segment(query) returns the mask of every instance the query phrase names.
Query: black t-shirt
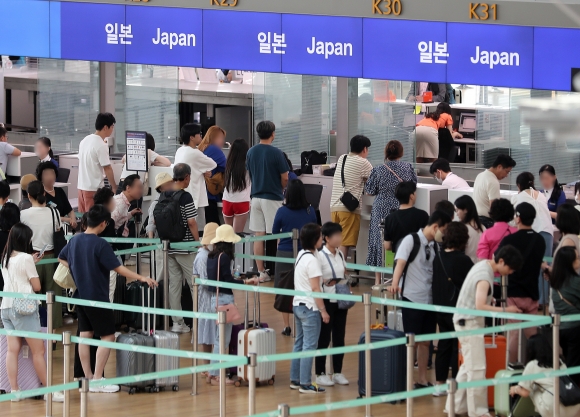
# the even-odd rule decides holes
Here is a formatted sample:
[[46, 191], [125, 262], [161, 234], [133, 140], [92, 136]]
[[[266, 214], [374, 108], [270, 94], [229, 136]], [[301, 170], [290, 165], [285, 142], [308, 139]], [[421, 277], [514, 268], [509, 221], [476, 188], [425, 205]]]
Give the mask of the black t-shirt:
[[434, 258], [433, 265], [433, 277], [432, 288], [433, 304], [436, 305], [455, 307], [460, 290], [464, 280], [470, 270], [474, 264], [470, 257], [463, 252], [459, 251], [446, 252], [446, 251], [439, 249], [439, 257]]
[[45, 193], [47, 202], [47, 206], [52, 206], [48, 203], [53, 202], [56, 206], [55, 207], [63, 217], [67, 217], [72, 210], [72, 208], [70, 204], [67, 196], [63, 189], [59, 187], [54, 187], [55, 193], [54, 197], [47, 192]]
[[508, 277], [508, 297], [530, 298], [535, 301], [539, 299], [539, 295], [538, 280], [545, 251], [545, 242], [542, 236], [532, 230], [520, 230], [503, 238], [498, 248], [510, 244], [520, 251], [524, 259], [523, 265], [521, 269], [515, 272]]
[[427, 226], [429, 216], [425, 211], [412, 207], [410, 208], [401, 210], [401, 209], [392, 212], [385, 218], [384, 240], [391, 242], [393, 251], [395, 251], [399, 242], [406, 236], [409, 234], [414, 233]]

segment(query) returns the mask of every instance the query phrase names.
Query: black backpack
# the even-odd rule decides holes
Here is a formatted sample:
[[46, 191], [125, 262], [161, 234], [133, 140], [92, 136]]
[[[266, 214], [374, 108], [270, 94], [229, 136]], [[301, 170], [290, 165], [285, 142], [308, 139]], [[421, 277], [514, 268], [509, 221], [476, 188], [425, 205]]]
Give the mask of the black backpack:
[[183, 220], [179, 200], [185, 191], [182, 190], [178, 191], [167, 191], [160, 194], [157, 205], [155, 206], [153, 214], [158, 234], [161, 240], [168, 240], [171, 242], [182, 242], [186, 235], [186, 229]]
[[312, 170], [313, 165], [321, 165], [326, 164], [327, 160], [327, 152], [319, 152], [315, 150], [305, 151], [301, 153], [301, 174], [313, 174], [313, 168]]

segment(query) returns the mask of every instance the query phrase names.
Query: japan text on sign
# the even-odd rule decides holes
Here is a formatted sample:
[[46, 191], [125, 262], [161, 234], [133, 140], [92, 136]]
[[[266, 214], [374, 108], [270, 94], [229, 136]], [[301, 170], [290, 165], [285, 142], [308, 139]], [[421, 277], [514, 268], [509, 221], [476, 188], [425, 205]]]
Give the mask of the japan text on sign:
[[349, 77], [362, 77], [362, 18], [296, 15], [284, 14], [282, 18], [282, 27], [286, 41], [286, 50], [282, 60], [282, 72], [315, 75], [329, 75]]
[[440, 43], [435, 41], [435, 52], [433, 52], [433, 41], [422, 41], [418, 44], [418, 48], [420, 52], [420, 62], [430, 64], [434, 63], [439, 64], [447, 64], [447, 58], [449, 57], [449, 53], [447, 53], [447, 42]]

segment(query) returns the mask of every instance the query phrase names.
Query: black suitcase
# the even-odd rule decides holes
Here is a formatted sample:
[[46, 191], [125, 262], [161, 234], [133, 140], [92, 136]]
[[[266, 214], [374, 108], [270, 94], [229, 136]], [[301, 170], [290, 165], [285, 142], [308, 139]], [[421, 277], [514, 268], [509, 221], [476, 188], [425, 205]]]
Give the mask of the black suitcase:
[[[126, 277], [117, 274], [116, 282], [116, 286], [113, 298], [113, 303], [120, 304], [126, 304]], [[115, 322], [115, 327], [118, 329], [126, 324], [126, 312], [118, 310], [114, 310]]]
[[[377, 349], [371, 350], [371, 358], [372, 370], [371, 374], [372, 384], [372, 396], [388, 394], [404, 391], [406, 391], [406, 364], [407, 358], [405, 345], [400, 345], [387, 348]], [[405, 334], [402, 332], [385, 328], [384, 330], [371, 330], [371, 342], [377, 342], [399, 338], [404, 338]], [[359, 352], [359, 374], [358, 387], [360, 396], [365, 396], [365, 351]], [[364, 331], [359, 340], [359, 344], [365, 344], [365, 334]]]

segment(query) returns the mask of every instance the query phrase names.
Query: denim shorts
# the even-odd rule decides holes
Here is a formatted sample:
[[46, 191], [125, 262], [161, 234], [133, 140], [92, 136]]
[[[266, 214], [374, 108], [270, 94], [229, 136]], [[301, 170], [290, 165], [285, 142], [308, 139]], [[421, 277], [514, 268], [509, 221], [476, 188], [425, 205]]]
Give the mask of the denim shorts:
[[39, 313], [37, 308], [36, 312], [30, 315], [22, 315], [15, 312], [13, 308], [7, 308], [1, 310], [1, 318], [5, 329], [10, 330], [14, 330], [34, 332], [40, 332], [41, 329]]

